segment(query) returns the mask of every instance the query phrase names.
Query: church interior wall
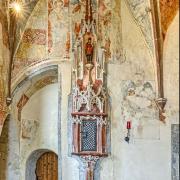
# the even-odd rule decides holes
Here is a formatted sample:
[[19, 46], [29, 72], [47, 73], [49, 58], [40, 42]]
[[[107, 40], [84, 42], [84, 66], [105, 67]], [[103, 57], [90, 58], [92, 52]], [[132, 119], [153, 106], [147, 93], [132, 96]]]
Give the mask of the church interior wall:
[[[108, 68], [108, 88], [110, 93], [112, 109], [111, 119], [112, 123], [111, 153], [110, 157], [102, 161], [101, 170], [101, 179], [110, 179], [117, 180], [121, 179], [125, 180], [138, 179], [136, 180], [153, 179], [170, 179], [171, 177], [170, 165], [171, 153], [171, 146], [169, 142], [171, 139], [171, 133], [170, 135], [171, 128], [170, 124], [171, 120], [167, 120], [166, 125], [158, 121], [157, 109], [154, 103], [149, 109], [148, 99], [153, 97], [156, 93], [156, 82], [154, 60], [151, 49], [148, 46], [140, 29], [128, 9], [124, 0], [121, 4], [122, 18], [123, 49], [125, 52], [126, 61], [121, 64], [113, 64], [109, 63]], [[126, 96], [127, 101], [124, 102], [124, 93], [123, 84], [128, 84], [129, 80], [135, 83], [140, 82], [136, 87], [137, 92], [130, 97]], [[132, 138], [129, 145], [124, 141], [126, 125], [124, 122], [128, 117], [133, 121]], [[152, 92], [148, 91], [138, 95], [138, 88], [148, 82], [152, 85]], [[127, 104], [126, 103], [130, 103], [127, 111], [131, 110], [137, 113], [133, 116], [126, 114], [125, 120], [123, 114]], [[135, 107], [136, 102], [139, 108]], [[142, 99], [137, 97], [142, 95]], [[176, 50], [175, 54], [177, 54]]]
[[[170, 180], [172, 175], [172, 168], [177, 169], [172, 176], [178, 177], [178, 169], [177, 160], [178, 156], [172, 149], [171, 139], [173, 134], [172, 129], [172, 124], [178, 125], [179, 113], [179, 80], [178, 75], [179, 70], [178, 66], [179, 60], [179, 45], [177, 39], [179, 39], [178, 22], [179, 15], [178, 13], [168, 30], [164, 44], [164, 78], [165, 96], [168, 100], [166, 108], [166, 124], [159, 121], [158, 110], [154, 101], [157, 94], [157, 85], [154, 53], [147, 40], [148, 35], [143, 33], [142, 28], [136, 21], [136, 16], [133, 16], [126, 1], [122, 0], [121, 5], [121, 14], [122, 38], [122, 45], [120, 48], [124, 55], [108, 62], [107, 81], [111, 109], [110, 116], [111, 124], [110, 153], [109, 157], [101, 160], [97, 168], [99, 172], [95, 177], [100, 180]], [[57, 9], [52, 11], [49, 17], [52, 21], [54, 42], [53, 46], [43, 42], [36, 42], [31, 45], [23, 40], [19, 47], [19, 50], [16, 57], [14, 74], [24, 70], [24, 64], [30, 66], [39, 62], [43, 59], [50, 61], [55, 61], [58, 68], [58, 82], [46, 85], [38, 91], [34, 89], [32, 94], [26, 104], [22, 108], [20, 121], [18, 120], [17, 103], [22, 94], [27, 90], [31, 82], [29, 81], [19, 89], [18, 93], [14, 96], [16, 109], [12, 109], [10, 118], [6, 122], [0, 140], [0, 164], [6, 172], [0, 170], [0, 179], [25, 180], [26, 166], [27, 160], [33, 152], [39, 149], [47, 149], [55, 152], [59, 157], [59, 179], [66, 180], [84, 180], [81, 174], [83, 170], [78, 160], [71, 156], [70, 144], [71, 140], [69, 122], [69, 97], [72, 87], [71, 80], [72, 65], [70, 60], [65, 57], [67, 51], [59, 51], [58, 47], [64, 48], [67, 37], [65, 33], [69, 26], [68, 21], [63, 21], [58, 27], [55, 23], [58, 18], [56, 13], [61, 9]], [[48, 25], [47, 7], [43, 5], [44, 1], [40, 0], [26, 28], [31, 29], [35, 24], [37, 29], [47, 29]], [[131, 138], [129, 144], [124, 139], [127, 133], [126, 124], [126, 120], [132, 120]], [[0, 71], [4, 56], [0, 43]], [[58, 36], [58, 31], [64, 24], [64, 29], [62, 34]], [[119, 45], [117, 43], [113, 49], [118, 49]], [[42, 35], [47, 32], [41, 31]], [[40, 20], [43, 24], [38, 24]], [[175, 161], [171, 160], [175, 157]]]

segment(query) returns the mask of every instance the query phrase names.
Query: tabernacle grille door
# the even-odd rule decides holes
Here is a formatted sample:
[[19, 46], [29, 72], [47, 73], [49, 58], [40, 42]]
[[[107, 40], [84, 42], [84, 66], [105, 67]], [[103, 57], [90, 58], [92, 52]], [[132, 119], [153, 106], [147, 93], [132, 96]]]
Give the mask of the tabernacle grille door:
[[95, 120], [83, 120], [81, 126], [81, 151], [97, 151], [97, 121]]

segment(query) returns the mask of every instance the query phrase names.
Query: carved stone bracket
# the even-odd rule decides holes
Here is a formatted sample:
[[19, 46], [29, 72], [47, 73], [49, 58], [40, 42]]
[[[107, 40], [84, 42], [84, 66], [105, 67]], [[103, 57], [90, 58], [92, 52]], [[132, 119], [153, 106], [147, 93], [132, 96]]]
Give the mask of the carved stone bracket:
[[93, 156], [90, 155], [86, 156], [82, 156], [80, 157], [84, 165], [85, 173], [86, 180], [94, 180], [94, 172], [97, 161], [100, 159], [98, 156]]
[[159, 110], [159, 115], [160, 121], [165, 122], [165, 118], [167, 117], [164, 116], [165, 110], [164, 109], [167, 102], [167, 99], [165, 98], [159, 98], [155, 100], [157, 106]]

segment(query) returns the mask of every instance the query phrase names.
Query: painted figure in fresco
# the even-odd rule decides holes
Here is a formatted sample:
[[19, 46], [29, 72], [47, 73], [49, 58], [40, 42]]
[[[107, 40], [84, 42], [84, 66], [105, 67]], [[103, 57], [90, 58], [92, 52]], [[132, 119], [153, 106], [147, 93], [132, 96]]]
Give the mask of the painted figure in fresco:
[[86, 44], [85, 50], [85, 54], [87, 59], [87, 63], [89, 64], [93, 64], [93, 48], [94, 50], [91, 40], [91, 38], [88, 38], [88, 42]]

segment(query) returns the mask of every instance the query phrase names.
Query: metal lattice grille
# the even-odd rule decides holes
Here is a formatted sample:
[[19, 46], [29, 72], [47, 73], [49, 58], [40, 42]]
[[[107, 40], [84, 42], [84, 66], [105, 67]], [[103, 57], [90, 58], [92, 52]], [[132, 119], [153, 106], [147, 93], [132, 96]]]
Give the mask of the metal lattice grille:
[[81, 139], [82, 147], [82, 151], [97, 151], [97, 121], [89, 121], [85, 120], [82, 122], [81, 129], [81, 134], [82, 132]]

